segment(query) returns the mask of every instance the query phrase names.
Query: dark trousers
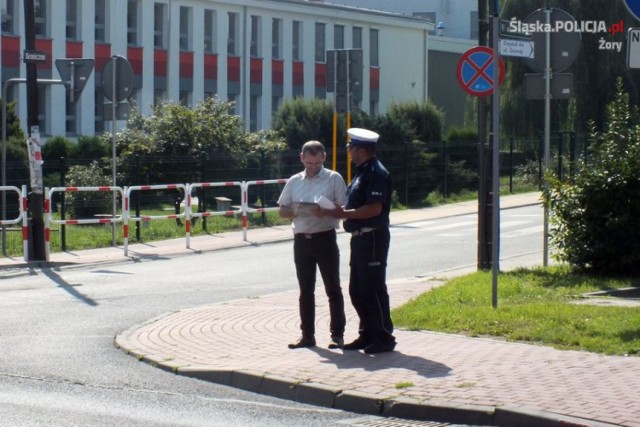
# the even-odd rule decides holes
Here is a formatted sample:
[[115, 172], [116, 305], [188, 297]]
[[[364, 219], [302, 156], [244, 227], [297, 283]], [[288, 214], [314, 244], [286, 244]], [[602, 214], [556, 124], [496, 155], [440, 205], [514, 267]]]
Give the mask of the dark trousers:
[[316, 266], [320, 271], [329, 303], [330, 315], [330, 330], [332, 336], [343, 337], [346, 321], [344, 310], [344, 301], [340, 283], [339, 264], [339, 251], [336, 238], [336, 233], [333, 229], [328, 231], [309, 235], [295, 234], [294, 243], [294, 258], [300, 291], [299, 306], [302, 335], [306, 337], [313, 337], [315, 333], [315, 298]]
[[351, 252], [350, 261], [350, 274], [349, 291], [352, 303], [360, 319], [359, 332], [364, 339], [370, 342], [378, 340], [388, 342], [396, 339], [392, 336], [393, 328], [390, 313], [390, 305], [386, 282], [386, 271], [387, 259], [390, 241], [389, 228], [381, 228], [359, 235], [352, 236], [350, 243]]

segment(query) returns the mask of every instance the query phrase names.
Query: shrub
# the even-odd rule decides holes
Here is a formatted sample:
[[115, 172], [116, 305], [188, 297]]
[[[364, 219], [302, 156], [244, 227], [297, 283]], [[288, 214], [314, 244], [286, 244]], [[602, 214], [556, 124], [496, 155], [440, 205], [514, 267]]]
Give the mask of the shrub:
[[579, 161], [580, 170], [571, 182], [561, 182], [553, 177], [549, 177], [550, 186], [546, 199], [551, 212], [551, 239], [558, 249], [557, 258], [578, 268], [604, 274], [640, 275], [640, 122], [637, 110], [630, 107], [629, 95], [623, 92], [622, 83], [618, 78], [616, 96], [607, 109], [607, 128], [599, 133], [592, 126], [588, 162]]
[[[111, 192], [95, 192], [83, 191], [81, 192], [71, 192], [67, 196], [69, 211], [74, 218], [90, 218], [97, 214], [103, 214], [112, 212], [112, 203], [113, 197]], [[70, 167], [67, 177], [68, 186], [82, 187], [111, 186], [111, 180], [109, 176], [104, 173], [98, 162], [94, 161], [89, 166], [82, 166], [78, 165]]]

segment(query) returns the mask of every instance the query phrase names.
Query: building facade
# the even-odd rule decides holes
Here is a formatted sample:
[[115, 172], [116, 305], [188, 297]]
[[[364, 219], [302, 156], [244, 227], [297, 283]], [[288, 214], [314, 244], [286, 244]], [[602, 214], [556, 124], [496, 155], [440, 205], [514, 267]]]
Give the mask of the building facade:
[[[190, 107], [211, 96], [235, 102], [235, 108], [250, 130], [270, 128], [272, 115], [284, 100], [296, 97], [333, 99], [333, 94], [327, 91], [328, 68], [326, 51], [336, 49], [363, 49], [362, 95], [355, 99], [353, 107], [369, 113], [384, 112], [391, 102], [428, 99], [428, 42], [434, 25], [424, 20], [393, 13], [300, 0], [35, 0], [36, 51], [45, 52], [46, 60], [37, 66], [39, 79], [60, 79], [55, 60], [62, 58], [94, 58], [95, 66], [79, 99], [72, 103], [64, 85], [39, 85], [39, 120], [42, 137], [61, 135], [72, 137], [110, 131], [112, 122], [105, 115], [109, 101], [104, 95], [102, 78], [105, 65], [115, 55], [126, 58], [133, 69], [132, 87], [128, 100], [148, 116], [158, 100], [179, 101]], [[22, 123], [26, 123], [26, 84], [4, 85], [8, 79], [24, 77], [26, 73], [23, 61], [25, 23], [21, 0], [0, 0], [2, 19], [0, 75], [8, 102], [17, 100], [17, 111]], [[121, 128], [125, 122], [121, 120], [116, 125]]]

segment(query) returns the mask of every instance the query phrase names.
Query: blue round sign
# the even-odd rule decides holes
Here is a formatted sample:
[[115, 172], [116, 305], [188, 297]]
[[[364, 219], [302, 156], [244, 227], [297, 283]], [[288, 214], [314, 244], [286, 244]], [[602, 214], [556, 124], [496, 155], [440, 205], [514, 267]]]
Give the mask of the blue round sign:
[[636, 19], [640, 20], [640, 0], [624, 0], [624, 2], [626, 6], [630, 13], [636, 17]]
[[[458, 62], [457, 67], [457, 76], [458, 82], [464, 91], [473, 96], [485, 96], [493, 93], [494, 83], [494, 54], [492, 49], [485, 46], [477, 46], [464, 53]], [[499, 81], [500, 85], [504, 78], [504, 64], [501, 57], [499, 57], [498, 71]]]

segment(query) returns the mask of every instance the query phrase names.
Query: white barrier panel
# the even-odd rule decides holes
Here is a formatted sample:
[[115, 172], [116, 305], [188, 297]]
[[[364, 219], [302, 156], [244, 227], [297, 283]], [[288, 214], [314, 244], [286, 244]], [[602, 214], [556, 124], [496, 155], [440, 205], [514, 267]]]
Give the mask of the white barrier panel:
[[50, 227], [51, 223], [68, 225], [91, 224], [118, 223], [123, 222], [124, 210], [121, 216], [90, 219], [79, 219], [57, 220], [52, 217], [51, 201], [53, 193], [58, 192], [118, 192], [124, 199], [124, 193], [122, 187], [112, 186], [100, 186], [98, 187], [54, 187], [45, 192], [45, 237], [46, 259], [49, 262], [50, 252]]
[[289, 179], [275, 179], [271, 180], [264, 180], [250, 181], [244, 182], [243, 199], [243, 204], [242, 202], [243, 210], [242, 224], [243, 230], [243, 240], [246, 241], [247, 239], [247, 234], [248, 224], [247, 213], [261, 213], [271, 211], [276, 211], [280, 208], [276, 207], [266, 208], [249, 208], [248, 203], [248, 198], [249, 186], [254, 185], [281, 184], [285, 184]]
[[188, 196], [186, 191], [187, 187], [185, 184], [168, 184], [166, 185], [152, 185], [132, 186], [126, 188], [123, 203], [124, 208], [123, 209], [124, 223], [123, 227], [124, 249], [124, 255], [128, 257], [128, 235], [129, 229], [128, 224], [129, 218], [133, 221], [147, 221], [163, 219], [171, 219], [184, 218], [186, 223], [190, 224], [189, 210], [187, 207], [187, 203], [185, 203], [185, 212], [178, 214], [163, 215], [135, 216], [130, 216], [130, 208], [129, 204], [130, 196], [132, 191], [164, 190], [172, 189], [181, 190], [185, 196], [185, 200]]
[[[240, 190], [240, 201], [243, 197], [244, 183], [237, 181], [233, 181], [229, 182], [220, 182], [198, 183], [194, 183], [187, 185], [186, 208], [185, 208], [189, 215], [189, 218], [200, 218], [212, 216], [231, 216], [239, 213], [235, 210], [215, 211], [207, 211], [194, 213], [192, 209], [192, 200], [191, 195], [193, 190], [197, 188], [224, 187], [230, 187], [237, 186]], [[191, 220], [186, 220], [186, 247], [190, 249]], [[243, 212], [242, 209], [238, 212]]]
[[18, 194], [19, 204], [19, 210], [18, 215], [15, 219], [0, 220], [0, 226], [17, 224], [22, 222], [23, 250], [23, 257], [25, 261], [28, 261], [28, 234], [27, 219], [26, 186], [22, 186], [22, 190], [21, 190], [14, 186], [0, 186], [0, 191], [6, 192], [7, 191], [13, 191]]

